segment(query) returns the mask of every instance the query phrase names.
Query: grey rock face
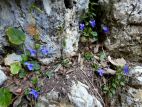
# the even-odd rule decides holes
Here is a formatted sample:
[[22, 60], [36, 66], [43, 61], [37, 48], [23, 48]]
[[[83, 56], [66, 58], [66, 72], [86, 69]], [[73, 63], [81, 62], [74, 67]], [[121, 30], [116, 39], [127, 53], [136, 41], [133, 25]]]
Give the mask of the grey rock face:
[[[80, 35], [79, 33], [79, 29], [78, 24], [79, 26], [80, 15], [84, 13], [83, 12], [88, 8], [89, 0], [75, 0], [76, 4], [77, 5], [72, 8], [73, 9], [68, 9], [66, 10], [65, 19], [65, 32], [62, 34], [66, 37], [64, 38], [65, 46], [63, 49], [63, 53], [64, 52], [66, 56], [71, 56], [75, 54], [75, 53], [78, 49], [78, 44]], [[81, 14], [76, 14], [79, 12]], [[83, 9], [84, 11], [82, 11]]]
[[5, 81], [7, 80], [7, 77], [1, 69], [0, 71], [0, 84], [1, 86], [4, 82]]
[[82, 82], [77, 81], [79, 82], [75, 83], [73, 81], [73, 87], [72, 85], [71, 90], [68, 96], [69, 96], [70, 101], [74, 103], [75, 105], [75, 107], [103, 107], [101, 103], [97, 100], [97, 98], [89, 94], [87, 90], [88, 89], [88, 85], [87, 87], [86, 85], [81, 83]]
[[73, 86], [66, 86], [70, 88], [65, 90], [69, 90], [69, 92], [67, 94], [68, 98], [66, 98], [62, 99], [60, 95], [61, 95], [61, 92], [52, 91], [46, 94], [47, 95], [40, 96], [38, 103], [37, 102], [36, 107], [103, 107], [99, 100], [97, 100], [97, 98], [93, 95], [89, 94], [87, 90], [88, 90], [89, 87], [84, 84], [80, 82], [79, 81], [75, 83], [73, 80], [72, 85]]
[[112, 99], [115, 101], [112, 103], [111, 107], [142, 107], [142, 89], [137, 89], [130, 87], [126, 87], [128, 88], [126, 92], [121, 92], [119, 96], [118, 98], [118, 96]]
[[[108, 16], [109, 23], [111, 23], [111, 31], [110, 29], [111, 34], [108, 38], [109, 42], [107, 40], [105, 43], [108, 48], [113, 55], [114, 56], [118, 57], [122, 56], [126, 58], [127, 59], [134, 61], [141, 61], [142, 55], [142, 34], [142, 1], [140, 0], [118, 0], [120, 1], [114, 0], [104, 0], [106, 1], [100, 0], [100, 3], [102, 3], [102, 6], [107, 7], [106, 9], [108, 9], [108, 13], [106, 13], [106, 19]], [[112, 8], [109, 8], [110, 7]]]
[[138, 66], [134, 67], [134, 68], [130, 70], [130, 80], [129, 84], [138, 88], [142, 87], [142, 67], [141, 66]]
[[5, 65], [11, 65], [13, 63], [22, 61], [22, 57], [19, 55], [15, 55], [17, 54], [13, 53], [8, 55], [7, 56], [4, 60]]
[[[5, 32], [8, 27], [14, 27], [18, 28], [22, 30], [26, 33], [26, 37], [25, 46], [26, 48], [30, 47], [33, 48], [34, 46], [35, 41], [34, 41], [31, 33], [34, 33], [32, 29], [34, 27], [39, 34], [42, 42], [42, 45], [46, 47], [49, 51], [50, 56], [50, 62], [56, 58], [61, 56], [61, 49], [68, 56], [74, 55], [78, 48], [79, 34], [79, 30], [78, 25], [81, 13], [82, 14], [88, 8], [89, 0], [70, 0], [70, 1], [69, 5], [66, 0], [38, 0], [15, 0], [11, 1], [7, 0], [3, 0], [5, 1], [0, 1], [0, 43], [0, 47], [7, 46], [8, 44], [6, 37]], [[39, 58], [42, 62], [46, 64], [49, 63], [49, 61], [46, 61], [41, 58]], [[63, 42], [65, 42], [66, 46], [63, 46]]]

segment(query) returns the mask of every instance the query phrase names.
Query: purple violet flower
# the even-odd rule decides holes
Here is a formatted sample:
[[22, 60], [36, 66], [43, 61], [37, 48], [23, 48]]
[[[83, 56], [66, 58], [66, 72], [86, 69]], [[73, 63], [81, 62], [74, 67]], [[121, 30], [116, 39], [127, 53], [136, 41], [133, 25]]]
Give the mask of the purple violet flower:
[[125, 75], [127, 75], [129, 72], [129, 67], [126, 63], [123, 69]]
[[103, 28], [102, 28], [104, 33], [109, 33], [109, 28], [107, 26], [103, 26]]
[[44, 46], [41, 50], [42, 54], [44, 55], [48, 55], [48, 51]]
[[82, 32], [85, 28], [85, 24], [81, 23], [79, 26], [80, 30], [82, 30]]
[[34, 96], [35, 99], [37, 99], [39, 95], [39, 92], [35, 91], [37, 90], [31, 89], [32, 90], [28, 93], [31, 94], [33, 96]]
[[32, 49], [27, 49], [30, 51], [30, 55], [33, 57], [36, 56], [36, 50]]
[[25, 62], [24, 65], [26, 65], [28, 69], [28, 70], [32, 71], [34, 67], [34, 65], [28, 62]]
[[98, 72], [100, 76], [103, 76], [104, 72], [105, 71], [101, 68], [99, 68], [97, 72]]
[[96, 25], [96, 21], [95, 20], [91, 20], [89, 21], [92, 28], [94, 28]]

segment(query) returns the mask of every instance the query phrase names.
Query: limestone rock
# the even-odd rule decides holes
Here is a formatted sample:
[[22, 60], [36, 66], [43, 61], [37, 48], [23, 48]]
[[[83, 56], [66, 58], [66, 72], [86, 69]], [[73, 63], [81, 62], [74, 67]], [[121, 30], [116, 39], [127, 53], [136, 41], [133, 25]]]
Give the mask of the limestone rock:
[[137, 89], [130, 87], [126, 87], [129, 88], [125, 91], [121, 91], [123, 92], [119, 93], [119, 97], [117, 96], [114, 97], [112, 102], [111, 103], [111, 107], [142, 107], [142, 89]]
[[125, 59], [133, 61], [141, 61], [142, 55], [142, 35], [141, 37], [142, 31], [142, 1], [140, 0], [103, 0], [99, 0], [102, 7], [106, 8], [106, 13], [105, 11], [106, 16], [104, 20], [107, 19], [108, 22], [108, 19], [110, 24], [111, 22], [110, 30], [111, 34], [109, 35], [107, 40], [105, 41], [105, 45], [110, 51], [111, 55], [115, 56], [116, 57], [122, 57], [122, 55]]
[[88, 91], [89, 87], [82, 83], [78, 81], [78, 82], [73, 81], [72, 84], [72, 86], [65, 86], [69, 88], [70, 89], [66, 89], [64, 90], [68, 90], [65, 96], [67, 97], [63, 98], [60, 95], [63, 93], [61, 92], [53, 91], [53, 90], [50, 92], [42, 96], [40, 96], [38, 103], [37, 102], [36, 107], [51, 107], [49, 106], [54, 107], [103, 107], [99, 100], [97, 100], [97, 98], [93, 95], [89, 94]]
[[66, 101], [68, 101], [67, 98], [65, 102], [60, 101], [59, 98], [60, 100], [59, 95], [61, 93], [54, 91], [52, 91], [50, 92], [45, 95], [40, 97], [38, 103], [37, 102], [36, 107], [75, 107], [73, 105], [68, 102]]
[[142, 74], [142, 66], [137, 66], [133, 68], [132, 68], [129, 73], [132, 77], [132, 75], [138, 76]]
[[62, 34], [66, 36], [64, 38], [65, 46], [63, 49], [63, 53], [64, 52], [66, 56], [71, 56], [75, 55], [75, 54], [78, 49], [78, 44], [80, 35], [79, 30], [79, 23], [78, 23], [80, 20], [79, 14], [76, 14], [76, 12], [79, 12], [81, 14], [84, 12], [81, 10], [87, 10], [89, 2], [89, 0], [75, 0], [76, 4], [77, 5], [72, 8], [73, 9], [68, 9], [66, 10], [65, 19], [65, 24], [64, 29], [65, 27], [65, 32]]
[[77, 83], [73, 82], [73, 85], [72, 85], [70, 93], [68, 94], [70, 101], [74, 103], [76, 107], [103, 107], [99, 101], [97, 100], [98, 99], [88, 93], [87, 88], [88, 90], [88, 86], [86, 86], [86, 85], [81, 83], [81, 82], [78, 81]]
[[0, 84], [1, 86], [4, 82], [5, 81], [7, 80], [7, 77], [1, 69], [0, 71]]
[[138, 88], [142, 87], [142, 75], [141, 77], [142, 73], [142, 67], [141, 66], [137, 66], [133, 68], [132, 68], [129, 73], [130, 77], [129, 84]]
[[21, 56], [14, 53], [8, 55], [7, 56], [4, 60], [5, 65], [11, 65], [13, 63], [22, 61], [22, 57]]

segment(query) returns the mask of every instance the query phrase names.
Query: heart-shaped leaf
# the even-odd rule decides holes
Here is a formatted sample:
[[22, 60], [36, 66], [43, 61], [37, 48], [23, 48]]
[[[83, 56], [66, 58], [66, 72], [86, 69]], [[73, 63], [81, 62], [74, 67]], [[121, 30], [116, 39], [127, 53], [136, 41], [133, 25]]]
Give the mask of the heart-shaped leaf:
[[11, 27], [9, 27], [6, 32], [7, 35], [10, 43], [17, 45], [19, 45], [23, 43], [24, 43], [26, 37], [24, 33], [24, 32], [21, 31], [21, 30]]
[[20, 62], [14, 62], [16, 63], [12, 63], [10, 66], [10, 70], [12, 74], [18, 74], [21, 69], [21, 65]]

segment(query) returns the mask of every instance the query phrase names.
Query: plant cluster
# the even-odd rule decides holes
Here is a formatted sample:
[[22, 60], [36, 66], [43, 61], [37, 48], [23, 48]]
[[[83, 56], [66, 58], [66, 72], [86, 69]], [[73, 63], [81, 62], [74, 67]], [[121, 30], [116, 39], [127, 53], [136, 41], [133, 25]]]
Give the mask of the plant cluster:
[[90, 52], [85, 52], [84, 55], [84, 59], [88, 61], [94, 60], [93, 59], [93, 54]]
[[110, 77], [110, 78], [106, 84], [102, 86], [102, 91], [103, 89], [104, 94], [109, 95], [107, 96], [111, 97], [115, 95], [117, 90], [122, 87], [125, 86], [126, 82], [127, 84], [128, 79], [126, 75], [127, 73], [128, 75], [128, 66], [126, 65], [125, 64], [124, 68], [120, 67], [117, 68], [116, 73], [113, 77]]
[[[38, 54], [41, 54], [43, 56], [47, 56], [48, 54], [48, 50], [46, 49], [47, 48], [42, 46], [41, 48], [40, 44], [36, 44], [34, 49], [30, 48], [30, 47], [26, 50], [24, 52], [24, 48], [22, 51], [23, 51], [21, 54], [22, 60], [21, 62], [17, 62], [13, 63], [10, 65], [10, 69], [12, 74], [17, 74], [21, 71], [36, 71], [40, 70], [40, 64], [37, 60], [37, 58], [36, 58]], [[14, 45], [20, 45], [24, 43], [25, 39], [25, 35], [22, 31], [15, 28], [8, 28], [7, 33], [8, 39], [9, 37], [9, 42], [13, 44]], [[37, 41], [38, 43], [38, 41], [37, 37], [35, 41]]]
[[99, 25], [101, 26], [101, 30], [100, 28], [98, 28], [97, 24], [101, 24], [97, 22], [96, 21], [96, 12], [94, 8], [97, 4], [95, 1], [90, 1], [89, 8], [88, 12], [81, 17], [81, 20], [79, 25], [79, 29], [80, 29], [82, 34], [80, 35], [82, 36], [81, 40], [82, 42], [86, 42], [91, 40], [91, 42], [95, 42], [98, 41], [98, 36], [101, 36], [97, 34], [100, 32], [102, 32], [106, 34], [109, 33], [109, 28], [103, 24]]
[[[35, 42], [35, 46], [34, 48], [28, 47], [27, 49], [23, 48], [23, 43], [25, 42], [26, 36], [24, 32], [16, 28], [10, 27], [6, 30], [6, 34], [11, 45], [11, 46], [16, 47], [17, 47], [22, 50], [20, 50], [20, 55], [22, 59], [19, 63], [19, 61], [14, 62], [11, 64], [10, 65], [10, 70], [12, 75], [18, 75], [21, 79], [25, 77], [25, 76], [31, 72], [40, 73], [41, 73], [41, 65], [39, 61], [37, 60], [37, 56], [41, 56], [44, 57], [48, 56], [49, 52], [47, 48], [43, 46], [42, 45], [40, 42], [39, 36], [36, 32], [36, 35], [34, 35]], [[12, 100], [12, 95], [9, 90], [8, 90], [5, 88], [0, 88], [0, 94], [1, 98], [0, 103], [0, 107], [5, 107], [9, 106]], [[32, 81], [33, 87], [28, 89], [27, 88], [28, 95], [32, 95], [36, 101], [38, 97], [40, 89], [37, 85], [38, 81], [38, 74], [35, 78], [31, 78], [31, 83]], [[51, 74], [47, 74], [47, 71], [46, 74], [48, 78], [51, 77]]]
[[[95, 6], [99, 6], [98, 5], [95, 0], [90, 0], [89, 8], [88, 12], [81, 17], [81, 20], [79, 24], [79, 28], [81, 32], [81, 42], [93, 42], [100, 41], [98, 40], [102, 38], [100, 37], [104, 37], [101, 34], [105, 35], [109, 33], [109, 28], [105, 25], [104, 25], [102, 21], [97, 22], [98, 20], [98, 13], [99, 15], [101, 14], [96, 12], [99, 12], [95, 10]], [[98, 64], [95, 64], [93, 65], [94, 71], [97, 71], [97, 73], [100, 77], [105, 78], [107, 82], [103, 85], [102, 86], [102, 90], [104, 93], [105, 94], [111, 97], [114, 95], [115, 95], [117, 89], [120, 87], [124, 86], [127, 80], [126, 78], [129, 70], [128, 65], [123, 66], [112, 66], [116, 69], [112, 70], [111, 68], [108, 67], [111, 66], [108, 64], [107, 66], [108, 68], [105, 68], [105, 69], [101, 66], [99, 65], [99, 61]], [[88, 61], [92, 61], [94, 56], [93, 55], [91, 52], [86, 52], [84, 55], [84, 59]], [[99, 58], [100, 62], [102, 63], [106, 61], [106, 55], [103, 49], [103, 52], [100, 53]], [[106, 74], [106, 69], [111, 69], [111, 71], [116, 71], [116, 73], [112, 75], [111, 74], [107, 75]]]
[[122, 67], [123, 66], [119, 66], [114, 69], [116, 69], [115, 72], [116, 70], [115, 74], [111, 75], [111, 72], [110, 70], [109, 72], [110, 74], [106, 73], [107, 71], [107, 69], [112, 69], [108, 67], [109, 68], [105, 68], [105, 69], [100, 67], [96, 64], [94, 64], [93, 67], [97, 74], [101, 77], [106, 79], [106, 84], [105, 82], [102, 86], [102, 90], [104, 94], [110, 97], [112, 97], [116, 94], [116, 90], [117, 91], [124, 86], [125, 86], [125, 85], [128, 81], [128, 80], [127, 76], [129, 72], [129, 68], [127, 64], [126, 64]]

